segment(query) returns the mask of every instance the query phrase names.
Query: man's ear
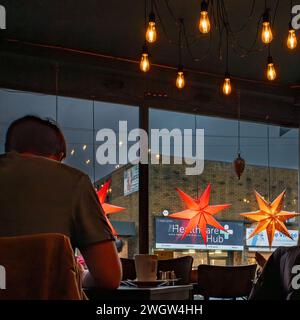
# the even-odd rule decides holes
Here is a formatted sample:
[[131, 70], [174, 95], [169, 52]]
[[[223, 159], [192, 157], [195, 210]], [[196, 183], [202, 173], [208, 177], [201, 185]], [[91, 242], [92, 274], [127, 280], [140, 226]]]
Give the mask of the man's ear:
[[65, 158], [65, 155], [62, 151], [59, 155], [59, 160], [61, 163], [64, 158]]
[[59, 162], [63, 162], [62, 161], [65, 157], [64, 158], [64, 153], [62, 152], [54, 156], [55, 160]]

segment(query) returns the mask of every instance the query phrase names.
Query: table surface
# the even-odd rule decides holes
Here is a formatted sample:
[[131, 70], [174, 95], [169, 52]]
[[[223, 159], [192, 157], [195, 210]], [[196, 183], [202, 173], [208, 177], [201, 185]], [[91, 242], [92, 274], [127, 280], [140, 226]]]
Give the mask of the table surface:
[[193, 285], [178, 285], [170, 286], [148, 287], [131, 287], [122, 285], [118, 289], [114, 290], [106, 290], [94, 288], [88, 288], [84, 289], [89, 299], [94, 300], [130, 300], [188, 300], [192, 298]]

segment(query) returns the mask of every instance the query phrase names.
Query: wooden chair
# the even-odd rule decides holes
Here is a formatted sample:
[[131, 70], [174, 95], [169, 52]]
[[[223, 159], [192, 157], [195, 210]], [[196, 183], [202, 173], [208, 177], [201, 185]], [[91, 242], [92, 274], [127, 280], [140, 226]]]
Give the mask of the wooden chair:
[[121, 261], [123, 272], [122, 280], [132, 280], [136, 279], [135, 263], [134, 259], [122, 258], [121, 257]]
[[76, 262], [69, 238], [61, 234], [54, 234], [41, 234], [0, 238], [0, 263], [6, 270], [6, 290], [0, 290], [0, 300], [80, 300], [85, 298], [81, 286], [81, 273]]
[[251, 265], [237, 266], [224, 266], [202, 265], [198, 265], [198, 283], [194, 287], [194, 294], [199, 294], [205, 297], [203, 299], [209, 299], [210, 297], [219, 298], [228, 298], [235, 299], [239, 297], [247, 298], [251, 291], [253, 284], [253, 279], [254, 279], [257, 266], [255, 263]]

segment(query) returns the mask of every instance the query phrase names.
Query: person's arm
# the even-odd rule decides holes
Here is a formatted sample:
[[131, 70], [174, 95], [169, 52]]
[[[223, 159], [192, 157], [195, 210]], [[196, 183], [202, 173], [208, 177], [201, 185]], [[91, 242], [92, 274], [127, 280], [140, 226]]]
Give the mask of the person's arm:
[[118, 288], [121, 280], [122, 274], [120, 260], [118, 256], [115, 244], [113, 241], [106, 241], [100, 243], [94, 244], [86, 248], [81, 250], [83, 255], [89, 271], [84, 274], [83, 283], [83, 287], [99, 287], [107, 289], [114, 289]]
[[81, 177], [77, 187], [75, 201], [75, 211], [73, 219], [73, 241], [75, 246], [78, 247], [84, 258], [89, 271], [85, 276], [83, 280], [83, 285], [87, 287], [90, 286], [95, 286], [108, 289], [114, 289], [118, 287], [120, 283], [122, 274], [121, 269], [120, 262], [116, 248], [115, 239], [108, 224], [97, 195], [92, 185], [88, 176], [85, 175]]

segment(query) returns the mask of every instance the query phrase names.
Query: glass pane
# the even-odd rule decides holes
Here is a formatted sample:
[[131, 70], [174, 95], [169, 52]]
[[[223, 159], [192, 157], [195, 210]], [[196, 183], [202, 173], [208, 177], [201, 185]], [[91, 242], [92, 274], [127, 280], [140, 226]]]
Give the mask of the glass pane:
[[[150, 109], [150, 129], [171, 129], [179, 128], [182, 133], [184, 129], [193, 129], [192, 145], [194, 153], [196, 148], [195, 129], [204, 129], [204, 141], [205, 159], [203, 172], [198, 175], [187, 175], [185, 170], [186, 164], [149, 164], [150, 179], [149, 183], [150, 191], [150, 207], [149, 212], [150, 226], [150, 247], [152, 251], [157, 253], [163, 258], [171, 258], [187, 255], [194, 256], [194, 266], [205, 263], [220, 265], [240, 264], [254, 261], [253, 250], [259, 250], [265, 255], [270, 255], [266, 234], [246, 240], [253, 225], [252, 221], [239, 214], [258, 210], [258, 204], [255, 195], [255, 189], [267, 201], [273, 201], [282, 191], [286, 190], [283, 209], [292, 212], [298, 210], [298, 129], [294, 129], [258, 123], [240, 121], [240, 143], [238, 135], [238, 121], [232, 120]], [[182, 200], [175, 188], [179, 188], [194, 199], [198, 198], [209, 184], [211, 184], [210, 205], [228, 204], [232, 206], [215, 214], [214, 218], [224, 227], [227, 232], [220, 231], [208, 224], [206, 229], [207, 235], [207, 246], [205, 246], [199, 227], [194, 229], [183, 239], [182, 237], [189, 220], [170, 219], [169, 214], [184, 211], [188, 206]], [[276, 232], [272, 250], [281, 245], [291, 245], [296, 244], [298, 235], [296, 219], [290, 219], [285, 223], [295, 241], [289, 241]], [[238, 155], [239, 151], [246, 164], [244, 171], [239, 180], [234, 168], [234, 161]], [[171, 151], [171, 157], [180, 155]], [[174, 141], [171, 141], [171, 147], [174, 148]], [[183, 149], [187, 146], [183, 142]], [[160, 147], [160, 157], [162, 151]]]
[[[138, 165], [133, 165], [127, 161], [123, 164], [119, 164], [119, 156], [121, 151], [126, 155], [132, 143], [128, 143], [126, 148], [126, 139], [123, 139], [122, 134], [124, 137], [133, 129], [138, 128], [139, 124], [139, 110], [137, 107], [101, 102], [95, 102], [95, 135], [102, 129], [111, 129], [116, 136], [116, 145], [112, 147], [116, 150], [116, 163], [101, 165], [96, 161], [95, 174], [97, 187], [99, 188], [107, 182], [111, 180], [110, 187], [108, 193], [108, 202], [114, 205], [125, 208], [125, 210], [115, 213], [110, 216], [112, 222], [120, 238], [124, 242], [124, 246], [120, 256], [127, 258], [133, 258], [138, 252], [139, 200], [139, 184]], [[119, 124], [121, 120], [127, 126], [127, 130], [120, 132]], [[98, 141], [95, 146], [95, 154], [97, 154], [97, 149], [102, 145]]]
[[56, 119], [55, 97], [53, 96], [36, 93], [31, 93], [5, 89], [0, 88], [0, 153], [4, 152], [4, 144], [6, 132], [9, 124], [13, 121], [17, 119], [26, 115], [36, 115], [45, 118]]
[[[197, 256], [200, 261], [207, 262], [207, 257], [206, 253], [196, 255], [194, 249], [187, 246], [183, 250], [171, 249], [166, 250], [161, 248], [162, 243], [166, 235], [163, 233], [169, 233], [176, 237], [177, 224], [171, 220], [167, 218], [168, 214], [177, 212], [182, 210], [183, 206], [182, 201], [176, 191], [177, 187], [191, 196], [196, 198], [198, 191], [198, 175], [186, 175], [186, 164], [174, 164], [174, 158], [182, 158], [184, 146], [191, 146], [195, 149], [190, 140], [186, 144], [183, 137], [184, 129], [193, 130], [186, 133], [189, 139], [195, 138], [196, 116], [188, 114], [164, 111], [154, 109], [150, 109], [149, 118], [149, 129], [154, 130], [158, 129], [161, 130], [168, 129], [162, 132], [163, 138], [168, 139], [168, 132], [174, 132], [173, 137], [170, 141], [170, 151], [167, 150], [163, 151], [162, 144], [163, 139], [159, 140], [160, 147], [158, 156], [160, 161], [158, 164], [149, 163], [149, 201], [150, 249], [162, 258], [174, 258], [189, 255]], [[165, 155], [170, 155], [170, 164], [162, 164], [162, 158]], [[156, 145], [153, 138], [151, 141], [151, 155]], [[182, 150], [175, 150], [176, 143], [182, 145]], [[158, 237], [160, 244], [156, 243]]]
[[[106, 181], [112, 180], [104, 203], [123, 207], [124, 210], [108, 216], [122, 243], [123, 247], [120, 256], [125, 257], [131, 257], [138, 252], [138, 210], [139, 206], [138, 199], [138, 170], [130, 164], [126, 163], [120, 166], [117, 158], [117, 163], [99, 164], [96, 159], [97, 151], [101, 144], [96, 142], [96, 135], [100, 129], [112, 129], [117, 138], [119, 134], [119, 121], [127, 121], [128, 132], [134, 128], [138, 128], [139, 120], [139, 108], [131, 106], [102, 102], [64, 97], [58, 97], [56, 106], [56, 97], [35, 93], [0, 89], [0, 153], [4, 152], [4, 146], [6, 130], [12, 121], [26, 115], [34, 115], [44, 118], [56, 119], [64, 134], [67, 144], [67, 157], [64, 162], [86, 173], [98, 190]], [[128, 143], [128, 148], [134, 143]]]

